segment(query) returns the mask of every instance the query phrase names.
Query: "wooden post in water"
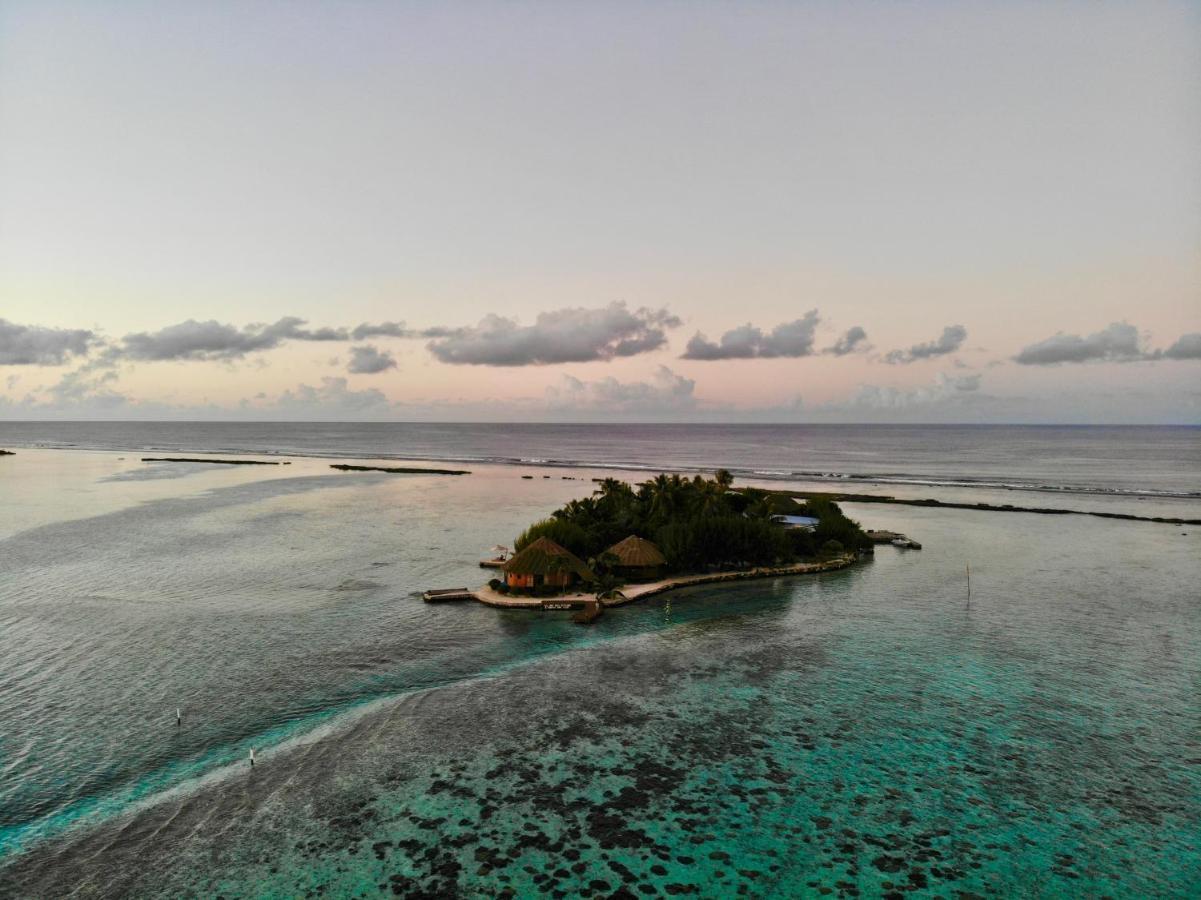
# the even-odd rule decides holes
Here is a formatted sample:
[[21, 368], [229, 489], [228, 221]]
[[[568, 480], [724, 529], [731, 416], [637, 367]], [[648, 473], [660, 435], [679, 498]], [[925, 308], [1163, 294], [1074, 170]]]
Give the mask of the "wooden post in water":
[[970, 575], [970, 563], [966, 563], [965, 567], [967, 579], [967, 603], [970, 607], [971, 592]]

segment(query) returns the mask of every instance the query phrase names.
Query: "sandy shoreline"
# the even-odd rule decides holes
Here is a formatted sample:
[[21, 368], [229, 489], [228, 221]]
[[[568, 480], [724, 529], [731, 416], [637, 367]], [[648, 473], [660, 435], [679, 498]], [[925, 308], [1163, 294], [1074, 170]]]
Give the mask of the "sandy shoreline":
[[[629, 585], [620, 590], [621, 597], [601, 601], [604, 607], [622, 606], [656, 595], [682, 588], [706, 584], [820, 573], [845, 568], [856, 562], [856, 556], [846, 555], [822, 562], [800, 563], [784, 566], [760, 567], [744, 570], [676, 576], [651, 582]], [[551, 597], [518, 597], [502, 594], [485, 585], [471, 593], [478, 602], [494, 607], [518, 609], [542, 609], [544, 602], [577, 603], [595, 599], [595, 594], [584, 592], [564, 594]]]

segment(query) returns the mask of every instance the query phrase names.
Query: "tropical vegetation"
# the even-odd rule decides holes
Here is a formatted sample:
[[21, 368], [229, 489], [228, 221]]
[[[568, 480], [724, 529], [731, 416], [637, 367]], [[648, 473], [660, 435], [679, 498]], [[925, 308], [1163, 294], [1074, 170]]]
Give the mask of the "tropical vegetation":
[[[804, 559], [831, 556], [871, 545], [858, 524], [844, 515], [835, 502], [817, 496], [800, 501], [786, 494], [750, 487], [735, 488], [729, 471], [719, 470], [712, 479], [661, 474], [636, 486], [614, 478], [600, 479], [592, 496], [571, 501], [547, 518], [528, 527], [515, 541], [516, 551], [544, 535], [584, 559], [599, 573], [607, 571], [603, 551], [630, 535], [642, 536], [658, 545], [672, 571], [700, 571], [786, 563]], [[813, 530], [787, 528], [775, 518], [784, 515], [811, 516], [819, 521]]]

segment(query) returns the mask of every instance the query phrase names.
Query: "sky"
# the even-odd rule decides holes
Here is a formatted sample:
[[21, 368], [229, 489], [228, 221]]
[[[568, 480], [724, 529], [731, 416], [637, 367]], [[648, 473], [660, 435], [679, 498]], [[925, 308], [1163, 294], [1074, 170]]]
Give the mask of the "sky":
[[314, 419], [325, 420], [1201, 423], [1201, 3], [637, 3], [75, 2], [0, 0], [0, 419]]

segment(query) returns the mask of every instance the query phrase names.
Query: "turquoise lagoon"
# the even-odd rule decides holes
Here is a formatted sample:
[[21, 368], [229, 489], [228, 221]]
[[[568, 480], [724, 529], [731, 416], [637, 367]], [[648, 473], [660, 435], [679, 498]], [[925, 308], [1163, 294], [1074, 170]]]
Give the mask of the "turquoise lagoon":
[[[587, 630], [558, 615], [421, 604], [420, 589], [479, 582], [478, 554], [590, 485], [593, 472], [482, 466], [464, 479], [331, 474], [318, 460], [256, 471], [138, 463], [134, 454], [30, 451], [4, 461], [12, 505], [0, 552], [0, 895], [23, 896], [566, 896], [1196, 896], [1201, 877], [1201, 529], [1089, 519], [877, 506], [847, 507], [865, 525], [901, 529], [924, 543], [921, 553], [882, 548], [874, 559], [844, 572], [681, 592], [611, 613]], [[251, 745], [260, 753], [253, 771], [243, 761]]]

